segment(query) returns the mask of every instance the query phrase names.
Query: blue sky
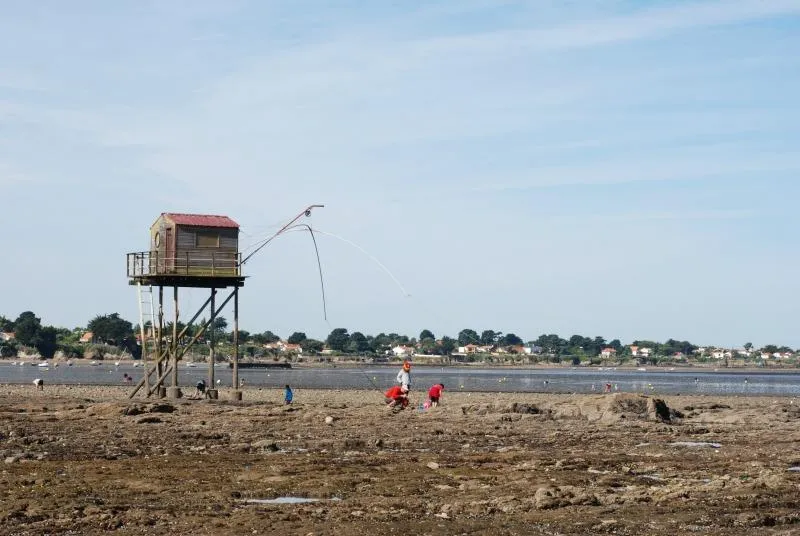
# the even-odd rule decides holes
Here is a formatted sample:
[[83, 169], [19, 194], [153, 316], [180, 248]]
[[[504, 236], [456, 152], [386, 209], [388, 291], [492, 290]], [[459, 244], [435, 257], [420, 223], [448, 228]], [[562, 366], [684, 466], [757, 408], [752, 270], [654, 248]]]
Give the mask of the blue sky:
[[[181, 1], [6, 2], [0, 23], [0, 220], [4, 225], [2, 315], [13, 317], [30, 308], [46, 323], [70, 327], [85, 325], [95, 314], [115, 312], [136, 321], [135, 291], [125, 283], [124, 253], [146, 249], [149, 225], [163, 211], [229, 214], [242, 225], [242, 246], [263, 238], [309, 203], [326, 204], [311, 218], [314, 226], [356, 243], [388, 267], [410, 296], [360, 250], [327, 234], [319, 237], [328, 301], [328, 323], [323, 318], [313, 247], [305, 235], [285, 235], [246, 264], [249, 279], [241, 294], [241, 328], [324, 337], [334, 326], [371, 333], [394, 331], [416, 336], [422, 328], [453, 336], [464, 327], [514, 332], [527, 339], [551, 332], [633, 340], [676, 338], [729, 346], [775, 343], [800, 346], [797, 266], [800, 141], [800, 0], [658, 1], [464, 0], [459, 2]], [[202, 304], [205, 296], [196, 291], [184, 294], [183, 313]]]

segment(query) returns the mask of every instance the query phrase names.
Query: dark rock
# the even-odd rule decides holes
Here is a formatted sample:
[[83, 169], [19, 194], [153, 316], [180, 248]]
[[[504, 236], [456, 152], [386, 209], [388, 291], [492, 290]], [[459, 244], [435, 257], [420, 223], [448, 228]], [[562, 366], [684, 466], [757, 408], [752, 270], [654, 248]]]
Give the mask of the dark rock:
[[137, 420], [137, 423], [140, 424], [157, 423], [161, 423], [162, 421], [159, 417], [153, 416], [146, 416]]
[[127, 407], [122, 410], [122, 414], [128, 416], [135, 416], [143, 413], [144, 411], [141, 405], [132, 405]]
[[541, 411], [536, 405], [528, 403], [513, 403], [511, 407], [511, 413], [530, 414], [539, 414]]
[[172, 413], [176, 411], [175, 406], [167, 403], [155, 403], [148, 407], [148, 413]]

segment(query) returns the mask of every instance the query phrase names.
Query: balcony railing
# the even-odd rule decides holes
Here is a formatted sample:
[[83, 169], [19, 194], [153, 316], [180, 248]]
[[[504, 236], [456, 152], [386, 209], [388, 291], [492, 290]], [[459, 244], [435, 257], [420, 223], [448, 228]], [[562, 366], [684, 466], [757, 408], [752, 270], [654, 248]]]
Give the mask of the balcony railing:
[[203, 249], [195, 249], [167, 256], [155, 251], [127, 253], [127, 277], [162, 276], [221, 277], [241, 277], [241, 253], [213, 251]]

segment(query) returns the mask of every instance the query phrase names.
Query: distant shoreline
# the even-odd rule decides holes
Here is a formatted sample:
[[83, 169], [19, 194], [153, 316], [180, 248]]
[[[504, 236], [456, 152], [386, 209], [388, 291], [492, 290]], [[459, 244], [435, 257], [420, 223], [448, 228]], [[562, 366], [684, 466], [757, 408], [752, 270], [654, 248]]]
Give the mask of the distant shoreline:
[[[503, 364], [479, 362], [463, 363], [426, 363], [414, 362], [413, 366], [419, 368], [471, 368], [513, 370], [592, 370], [603, 371], [607, 370], [630, 371], [644, 369], [649, 372], [666, 371], [676, 372], [692, 370], [722, 372], [734, 374], [741, 373], [795, 373], [800, 371], [800, 367], [786, 366], [774, 367], [739, 366], [729, 367], [712, 364], [688, 364], [650, 365], [583, 365], [577, 366], [569, 364], [547, 363], [525, 364]], [[44, 359], [25, 357], [27, 358], [0, 358], [0, 364], [23, 363], [28, 367], [46, 363], [56, 366], [84, 366], [123, 365], [130, 366], [143, 363], [142, 361], [128, 358], [118, 358], [98, 360], [81, 358], [66, 359], [60, 358]], [[334, 368], [343, 369], [350, 368], [357, 369], [366, 367], [397, 368], [400, 363], [379, 363], [348, 361], [322, 363], [289, 363], [292, 369], [317, 369]], [[207, 366], [207, 362], [182, 360], [180, 364], [184, 367], [190, 362], [198, 368]], [[230, 362], [226, 361], [218, 361], [217, 366], [228, 367]], [[263, 361], [278, 368], [283, 362]], [[240, 364], [245, 368], [254, 361], [241, 360]]]

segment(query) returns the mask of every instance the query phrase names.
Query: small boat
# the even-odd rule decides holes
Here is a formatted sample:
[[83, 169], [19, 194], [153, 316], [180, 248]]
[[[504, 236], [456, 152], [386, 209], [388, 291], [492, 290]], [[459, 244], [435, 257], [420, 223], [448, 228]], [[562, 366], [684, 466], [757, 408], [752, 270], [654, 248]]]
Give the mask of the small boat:
[[72, 361], [68, 361], [67, 364], [69, 366], [73, 366], [73, 365]]
[[121, 366], [120, 365], [120, 362], [118, 361], [117, 361], [113, 364], [117, 367]]
[[637, 371], [644, 372], [646, 372], [647, 369], [645, 368], [637, 368]]
[[41, 368], [47, 367], [50, 365], [46, 362], [42, 362], [37, 365], [37, 366]]

